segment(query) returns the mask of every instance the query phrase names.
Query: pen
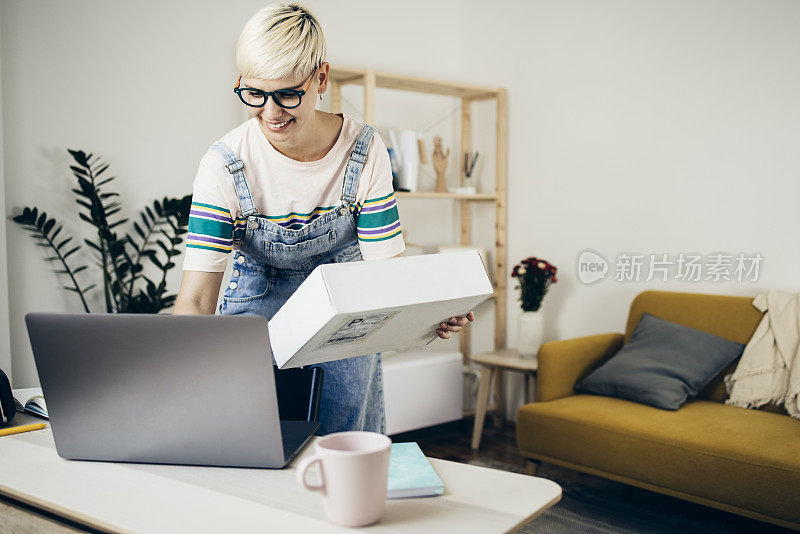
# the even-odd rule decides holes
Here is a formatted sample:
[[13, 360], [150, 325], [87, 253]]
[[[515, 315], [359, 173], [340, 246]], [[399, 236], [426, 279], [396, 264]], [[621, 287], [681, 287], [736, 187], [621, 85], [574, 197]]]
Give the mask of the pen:
[[2, 429], [0, 429], [0, 436], [12, 435], [15, 434], [30, 431], [42, 429], [48, 426], [44, 423], [36, 423], [38, 424], [33, 424], [14, 427]]

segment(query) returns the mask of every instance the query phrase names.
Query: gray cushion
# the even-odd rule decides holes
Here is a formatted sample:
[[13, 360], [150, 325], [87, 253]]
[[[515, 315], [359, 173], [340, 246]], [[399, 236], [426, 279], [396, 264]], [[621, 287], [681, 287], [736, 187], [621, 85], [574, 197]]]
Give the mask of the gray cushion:
[[744, 345], [689, 327], [678, 324], [644, 313], [628, 343], [624, 345], [616, 355], [575, 386], [576, 391], [621, 398], [664, 409], [676, 410], [688, 400], [696, 395], [732, 362], [741, 356]]

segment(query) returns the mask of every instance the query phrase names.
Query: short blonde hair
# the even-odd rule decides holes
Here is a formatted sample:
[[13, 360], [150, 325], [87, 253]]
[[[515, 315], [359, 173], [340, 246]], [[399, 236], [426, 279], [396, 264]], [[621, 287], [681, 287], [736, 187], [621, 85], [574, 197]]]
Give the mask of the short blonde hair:
[[326, 42], [319, 22], [309, 9], [297, 3], [290, 4], [273, 4], [261, 9], [249, 19], [240, 35], [236, 48], [236, 67], [243, 78], [278, 79], [291, 76], [308, 77], [326, 58]]

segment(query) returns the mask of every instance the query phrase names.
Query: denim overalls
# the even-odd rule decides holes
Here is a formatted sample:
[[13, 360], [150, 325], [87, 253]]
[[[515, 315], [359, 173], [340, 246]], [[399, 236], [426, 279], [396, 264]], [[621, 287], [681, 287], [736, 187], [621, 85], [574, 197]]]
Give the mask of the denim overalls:
[[[223, 157], [232, 176], [242, 215], [247, 221], [245, 232], [234, 232], [234, 250], [232, 275], [219, 308], [220, 314], [239, 314], [262, 315], [269, 320], [318, 264], [357, 261], [362, 259], [356, 232], [355, 205], [358, 182], [374, 132], [374, 127], [364, 125], [350, 155], [344, 177], [340, 207], [321, 215], [298, 230], [285, 228], [258, 214], [245, 178], [243, 161], [226, 145], [218, 141], [211, 147]], [[319, 435], [349, 430], [362, 430], [385, 433], [385, 416], [383, 392], [381, 358], [378, 354], [339, 360], [318, 364], [324, 371], [319, 417], [321, 425]]]

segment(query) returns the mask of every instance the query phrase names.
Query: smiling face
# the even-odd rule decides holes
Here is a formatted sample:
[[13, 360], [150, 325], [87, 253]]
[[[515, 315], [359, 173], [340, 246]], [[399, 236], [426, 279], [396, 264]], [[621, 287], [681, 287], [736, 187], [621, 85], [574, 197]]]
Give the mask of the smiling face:
[[314, 131], [315, 121], [316, 99], [320, 91], [324, 91], [324, 86], [327, 79], [327, 64], [323, 64], [320, 68], [316, 69], [311, 76], [302, 77], [294, 76], [273, 80], [250, 78], [242, 78], [240, 88], [253, 88], [268, 92], [280, 90], [303, 90], [307, 93], [301, 97], [300, 106], [293, 108], [284, 108], [276, 104], [273, 97], [268, 98], [264, 106], [256, 107], [245, 106], [250, 114], [258, 120], [262, 130], [267, 138], [274, 144], [297, 144], [310, 133]]

